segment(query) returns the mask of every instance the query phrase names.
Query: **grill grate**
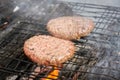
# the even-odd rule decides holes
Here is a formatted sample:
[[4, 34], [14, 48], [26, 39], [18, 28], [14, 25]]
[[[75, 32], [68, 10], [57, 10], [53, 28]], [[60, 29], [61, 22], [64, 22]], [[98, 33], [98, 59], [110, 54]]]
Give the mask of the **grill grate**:
[[[63, 68], [61, 69], [60, 67], [59, 80], [86, 80], [84, 79], [93, 80], [93, 78], [94, 78], [98, 80], [100, 79], [105, 80], [103, 79], [112, 80], [119, 80], [120, 76], [119, 77], [120, 71], [120, 67], [119, 60], [120, 55], [113, 55], [114, 52], [120, 51], [119, 46], [120, 46], [113, 42], [116, 41], [120, 42], [120, 30], [119, 26], [120, 16], [120, 8], [107, 6], [96, 5], [92, 4], [78, 3], [73, 3], [67, 2], [64, 4], [67, 4], [72, 10], [74, 15], [80, 15], [85, 17], [89, 17], [93, 19], [95, 23], [95, 27], [92, 33], [88, 36], [76, 41], [73, 41], [75, 44], [77, 48], [75, 55], [71, 60], [69, 60], [63, 64]], [[18, 23], [16, 23], [16, 27], [14, 27], [12, 31], [0, 41], [0, 79], [2, 80], [7, 78], [7, 80], [11, 76], [15, 78], [11, 80], [23, 80], [31, 77], [32, 78], [39, 79], [47, 76], [47, 74], [53, 69], [51, 68], [50, 68], [46, 71], [37, 74], [39, 74], [40, 75], [31, 74], [33, 73], [35, 68], [37, 67], [44, 70], [44, 69], [49, 68], [41, 65], [39, 66], [34, 63], [27, 58], [24, 54], [22, 47], [23, 47], [24, 41], [32, 36], [39, 34], [49, 34], [46, 29], [44, 25], [40, 24], [33, 20], [25, 20]], [[119, 65], [114, 67], [98, 64], [103, 60], [104, 63], [104, 61], [106, 58], [106, 56], [110, 56], [111, 55], [111, 62], [110, 60], [109, 64], [116, 64]], [[113, 29], [113, 28], [116, 24], [117, 29]], [[116, 58], [117, 59], [112, 58], [112, 56]], [[110, 73], [106, 73], [107, 71]]]

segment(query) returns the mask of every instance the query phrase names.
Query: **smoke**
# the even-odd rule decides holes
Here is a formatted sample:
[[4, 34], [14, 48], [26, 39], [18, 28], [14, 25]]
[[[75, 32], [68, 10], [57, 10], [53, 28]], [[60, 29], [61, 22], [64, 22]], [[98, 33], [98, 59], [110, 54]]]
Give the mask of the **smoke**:
[[[18, 0], [14, 1], [15, 8], [17, 6], [21, 9], [19, 10], [20, 16], [25, 17], [33, 17], [34, 19], [38, 19], [42, 16], [43, 16], [47, 15], [45, 13], [45, 9], [48, 10], [45, 8], [53, 7], [51, 6], [47, 3], [45, 2], [48, 0]], [[50, 3], [50, 2], [49, 1], [49, 3]]]
[[66, 4], [62, 3], [56, 2], [56, 0], [14, 0], [13, 2], [14, 8], [17, 7], [19, 8], [18, 12], [16, 13], [23, 18], [35, 20], [39, 21], [44, 22], [44, 23], [53, 18], [54, 18], [67, 15], [67, 16], [72, 15], [72, 9], [69, 8]]
[[[92, 67], [89, 71], [89, 72], [97, 74], [103, 74], [101, 75], [97, 75], [91, 74], [88, 76], [89, 80], [114, 80], [111, 78], [119, 79], [120, 77], [120, 33], [119, 35], [120, 31], [120, 22], [115, 22], [111, 24], [110, 24], [107, 29], [107, 30], [106, 30], [107, 34], [110, 36], [106, 36], [107, 37], [108, 37], [108, 40], [105, 41], [109, 43], [98, 43], [98, 45], [99, 51], [97, 52], [98, 62], [94, 65], [99, 67]], [[103, 37], [106, 37], [101, 35], [101, 40], [102, 38]], [[107, 32], [108, 29], [109, 31]], [[103, 68], [100, 68], [101, 67]]]

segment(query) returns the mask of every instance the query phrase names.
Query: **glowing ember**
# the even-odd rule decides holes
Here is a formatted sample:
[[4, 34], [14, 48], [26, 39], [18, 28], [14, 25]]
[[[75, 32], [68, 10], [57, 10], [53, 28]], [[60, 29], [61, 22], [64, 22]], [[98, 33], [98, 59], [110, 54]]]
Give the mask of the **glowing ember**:
[[55, 66], [53, 71], [49, 73], [47, 77], [42, 79], [42, 80], [46, 80], [57, 79], [59, 74], [59, 71], [57, 67], [56, 68]]

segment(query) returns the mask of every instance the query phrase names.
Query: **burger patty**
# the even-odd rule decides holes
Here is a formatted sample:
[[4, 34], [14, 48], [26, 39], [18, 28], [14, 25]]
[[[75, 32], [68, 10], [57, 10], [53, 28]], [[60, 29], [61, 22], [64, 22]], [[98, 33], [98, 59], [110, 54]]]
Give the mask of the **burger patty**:
[[74, 43], [73, 43], [70, 41], [65, 40], [50, 36], [46, 35], [36, 35], [38, 36], [34, 36], [29, 39], [25, 41], [24, 45], [24, 49], [23, 47], [25, 54], [26, 55], [33, 61], [41, 65], [58, 65], [56, 66], [60, 65], [72, 57], [73, 57], [75, 50], [75, 48]]
[[93, 29], [94, 28], [94, 24], [92, 20], [78, 16], [72, 16], [74, 17], [66, 16], [65, 17], [61, 17], [54, 19], [50, 20], [47, 25], [47, 29], [50, 33], [51, 34], [56, 37], [64, 39], [72, 40], [79, 39], [81, 37], [87, 36]]

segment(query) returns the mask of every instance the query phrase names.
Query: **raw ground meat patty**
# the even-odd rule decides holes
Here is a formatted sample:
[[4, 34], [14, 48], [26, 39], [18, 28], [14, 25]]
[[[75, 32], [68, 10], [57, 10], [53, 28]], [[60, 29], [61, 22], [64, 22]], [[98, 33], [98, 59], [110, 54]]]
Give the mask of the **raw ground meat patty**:
[[94, 28], [94, 24], [92, 20], [78, 16], [72, 16], [74, 17], [66, 16], [65, 17], [61, 17], [54, 19], [50, 20], [47, 25], [47, 29], [50, 33], [51, 34], [56, 37], [64, 39], [73, 40], [79, 39], [81, 37], [87, 36], [93, 29]]
[[33, 61], [41, 65], [58, 65], [56, 66], [60, 65], [69, 59], [73, 57], [75, 50], [75, 48], [74, 43], [73, 43], [70, 41], [65, 40], [50, 36], [46, 35], [36, 35], [38, 36], [34, 36], [29, 39], [25, 41], [24, 46], [24, 51], [27, 56]]

